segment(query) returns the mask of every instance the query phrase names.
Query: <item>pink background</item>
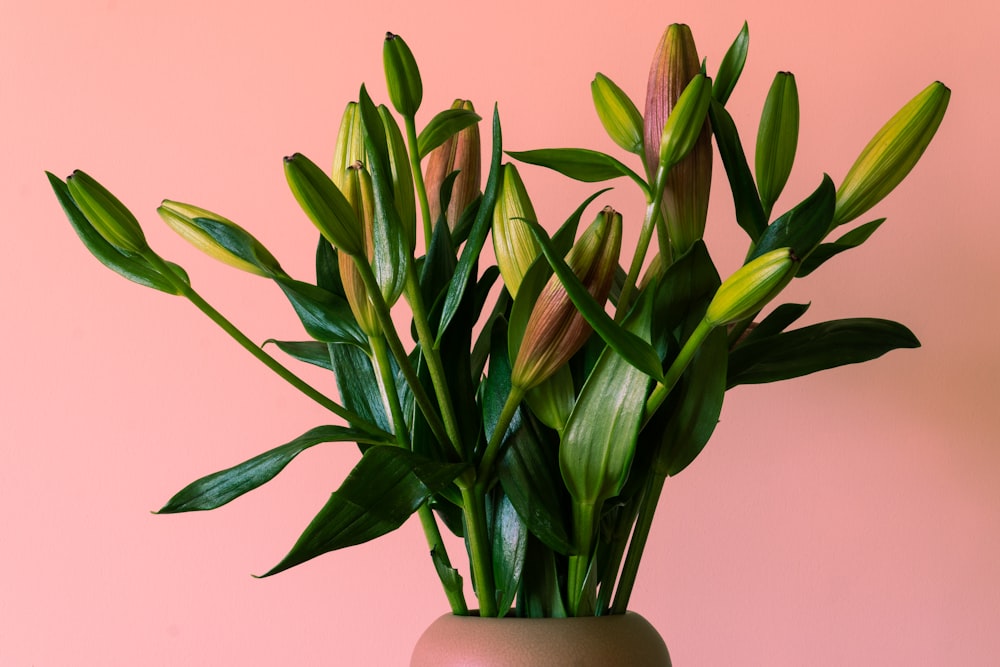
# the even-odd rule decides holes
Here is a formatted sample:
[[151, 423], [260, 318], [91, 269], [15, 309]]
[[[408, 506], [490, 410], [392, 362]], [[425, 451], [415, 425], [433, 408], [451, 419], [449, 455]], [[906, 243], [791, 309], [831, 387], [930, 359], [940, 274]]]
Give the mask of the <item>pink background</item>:
[[[745, 17], [753, 35], [748, 69], [729, 105], [750, 147], [768, 84], [778, 68], [797, 74], [803, 118], [798, 162], [783, 207], [813, 189], [824, 170], [839, 181], [862, 146], [887, 117], [931, 80], [942, 79], [954, 90], [951, 108], [923, 163], [877, 212], [890, 220], [870, 243], [795, 286], [789, 300], [813, 300], [812, 318], [882, 316], [904, 321], [922, 338], [923, 349], [779, 385], [733, 390], [715, 439], [693, 467], [668, 484], [633, 607], [660, 628], [678, 665], [993, 665], [1000, 657], [1000, 538], [998, 352], [997, 168], [995, 11], [983, 0], [930, 4], [849, 0], [837, 3], [765, 2], [657, 3], [623, 0], [584, 10], [579, 2], [423, 3], [227, 2], [215, 0], [0, 1], [0, 187], [3, 209], [0, 520], [0, 665], [403, 665], [420, 631], [446, 608], [414, 521], [386, 539], [325, 557], [266, 581], [251, 578], [279, 560], [356, 458], [352, 445], [316, 447], [266, 487], [217, 512], [163, 518], [149, 513], [190, 480], [275, 446], [328, 419], [323, 411], [269, 374], [185, 302], [129, 284], [100, 266], [79, 244], [50, 193], [42, 171], [83, 168], [115, 190], [146, 222], [154, 248], [188, 268], [198, 288], [256, 339], [304, 337], [276, 288], [196, 254], [161, 225], [152, 210], [166, 196], [223, 212], [255, 232], [293, 274], [310, 276], [314, 233], [283, 184], [280, 157], [295, 151], [328, 161], [339, 115], [362, 81], [384, 101], [380, 40], [387, 29], [404, 35], [418, 57], [425, 79], [423, 122], [457, 96], [471, 97], [484, 113], [499, 99], [508, 149], [575, 145], [615, 151], [592, 112], [588, 82], [599, 69], [641, 100], [650, 56], [667, 22], [689, 22], [712, 72]], [[709, 245], [725, 273], [734, 269], [745, 244], [719, 179], [710, 224]], [[538, 169], [524, 168], [539, 214], [553, 225], [592, 188], [566, 188]], [[637, 220], [636, 191], [624, 182], [603, 199]]]

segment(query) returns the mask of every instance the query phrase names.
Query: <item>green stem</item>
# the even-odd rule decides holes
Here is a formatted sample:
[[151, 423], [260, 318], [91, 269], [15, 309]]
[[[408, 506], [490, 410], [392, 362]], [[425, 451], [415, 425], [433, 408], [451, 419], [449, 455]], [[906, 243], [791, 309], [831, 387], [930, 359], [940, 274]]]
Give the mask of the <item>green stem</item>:
[[647, 401], [643, 423], [643, 427], [661, 405], [689, 365], [702, 344], [714, 327], [703, 319], [688, 339], [668, 369], [662, 382], [657, 383]]
[[492, 476], [494, 466], [504, 440], [506, 432], [524, 396], [524, 391], [517, 387], [512, 387], [497, 422], [478, 468], [477, 479], [484, 483], [488, 483]]
[[[410, 440], [391, 365], [388, 347], [384, 335], [369, 337], [369, 341], [373, 351], [375, 361], [392, 418], [398, 446], [404, 449], [410, 450]], [[451, 563], [438, 526], [428, 503], [424, 503], [417, 510], [431, 554], [437, 553], [444, 568], [451, 569]], [[442, 585], [454, 615], [464, 615], [469, 612], [461, 588], [452, 586], [435, 564]]]
[[642, 500], [632, 539], [618, 585], [612, 610], [612, 614], [622, 614], [626, 612], [653, 519], [665, 481], [666, 475], [653, 471], [650, 476]]
[[575, 553], [569, 556], [567, 583], [568, 591], [569, 612], [570, 616], [579, 616], [582, 612], [581, 608], [586, 597], [587, 577], [590, 568], [593, 549], [593, 539], [596, 531], [595, 518], [596, 508], [594, 504], [573, 501], [573, 524]]
[[620, 508], [606, 561], [600, 582], [600, 588], [597, 603], [597, 615], [606, 615], [609, 611], [616, 580], [640, 505], [639, 498], [634, 496], [627, 504]]
[[161, 273], [169, 278], [178, 288], [179, 292], [251, 354], [284, 380], [320, 405], [342, 418], [355, 427], [383, 438], [393, 438], [392, 434], [387, 433], [347, 408], [338, 404], [300, 378], [261, 348], [198, 294], [187, 281], [181, 279], [168, 264], [150, 250], [142, 256], [148, 261]]
[[405, 116], [404, 121], [407, 138], [409, 162], [420, 206], [424, 232], [425, 244], [425, 249], [430, 249], [434, 221], [430, 220], [430, 212], [427, 194], [420, 163], [418, 141], [414, 116]]
[[484, 617], [496, 617], [498, 614], [495, 585], [492, 562], [492, 550], [486, 523], [485, 486], [478, 482], [470, 486], [460, 485], [465, 516], [465, 527], [474, 582], [480, 608], [480, 615]]
[[[660, 168], [657, 173], [653, 191], [647, 199], [647, 206], [636, 249], [622, 289], [615, 315], [615, 322], [621, 322], [627, 313], [634, 292], [637, 286], [640, 272], [645, 259], [655, 226], [660, 214], [663, 190], [665, 186], [667, 169]], [[664, 261], [670, 258], [664, 257]]]

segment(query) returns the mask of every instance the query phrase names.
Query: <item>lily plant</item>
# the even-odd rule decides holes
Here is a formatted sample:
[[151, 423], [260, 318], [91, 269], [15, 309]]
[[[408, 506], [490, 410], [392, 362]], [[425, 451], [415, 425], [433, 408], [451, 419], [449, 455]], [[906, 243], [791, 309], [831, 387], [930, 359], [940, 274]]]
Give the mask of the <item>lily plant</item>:
[[[283, 159], [284, 172], [292, 195], [319, 232], [314, 280], [294, 279], [251, 233], [220, 214], [168, 199], [157, 210], [163, 221], [199, 249], [282, 289], [309, 339], [254, 342], [196, 291], [185, 270], [152, 250], [136, 217], [111, 192], [83, 171], [48, 179], [74, 230], [97, 259], [129, 280], [190, 301], [256, 358], [330, 413], [329, 422], [270, 450], [187, 485], [166, 503], [160, 514], [215, 509], [268, 482], [305, 450], [326, 443], [356, 443], [360, 458], [284, 557], [261, 576], [271, 576], [321, 555], [380, 537], [417, 515], [426, 537], [430, 564], [455, 615], [554, 617], [624, 613], [627, 607], [665, 480], [685, 470], [708, 443], [730, 387], [784, 380], [920, 345], [905, 326], [879, 318], [841, 319], [792, 328], [809, 304], [772, 304], [785, 287], [868, 240], [884, 224], [884, 217], [850, 226], [886, 196], [912, 169], [942, 122], [951, 91], [938, 81], [915, 95], [875, 134], [839, 185], [823, 174], [814, 192], [773, 215], [792, 168], [798, 139], [799, 105], [794, 74], [776, 73], [760, 115], [752, 168], [727, 104], [746, 62], [750, 37], [745, 23], [711, 78], [687, 25], [668, 26], [653, 57], [643, 111], [607, 76], [598, 72], [591, 85], [596, 114], [623, 157], [587, 148], [549, 148], [505, 153], [498, 110], [493, 109], [486, 181], [482, 183], [479, 117], [468, 100], [457, 100], [417, 129], [423, 86], [414, 56], [402, 38], [388, 33], [382, 50], [390, 106], [375, 104], [364, 86], [343, 114], [336, 145], [324, 168], [299, 152]], [[552, 168], [571, 179], [593, 183], [626, 178], [645, 203], [644, 218], [625, 223], [606, 188], [568, 206], [565, 221], [539, 221], [516, 163]], [[713, 164], [718, 156], [726, 173], [735, 209], [734, 233], [747, 237], [746, 262], [723, 280], [703, 242]], [[292, 369], [301, 362], [332, 371], [335, 385], [315, 388]], [[458, 564], [442, 536], [444, 529], [464, 541], [467, 565]], [[622, 254], [623, 225], [633, 224], [639, 240]]]

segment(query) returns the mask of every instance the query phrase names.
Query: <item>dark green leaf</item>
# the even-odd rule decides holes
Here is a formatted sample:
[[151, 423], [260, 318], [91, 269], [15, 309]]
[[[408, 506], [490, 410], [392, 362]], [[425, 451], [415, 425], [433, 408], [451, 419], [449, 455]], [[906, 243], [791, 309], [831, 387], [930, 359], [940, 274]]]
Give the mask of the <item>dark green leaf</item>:
[[645, 182], [632, 170], [612, 156], [594, 150], [574, 148], [553, 148], [524, 151], [508, 151], [509, 156], [520, 161], [552, 169], [573, 179], [585, 182], [599, 182], [625, 176], [645, 186]]
[[843, 235], [833, 242], [820, 244], [812, 253], [805, 257], [797, 273], [797, 277], [804, 277], [834, 256], [847, 250], [860, 246], [886, 221], [885, 217], [861, 225]]
[[368, 350], [367, 338], [358, 325], [348, 303], [345, 299], [314, 285], [288, 278], [279, 277], [275, 279], [296, 311], [307, 333], [316, 340], [333, 343], [348, 343]]
[[547, 260], [575, 306], [587, 321], [604, 341], [619, 353], [627, 362], [654, 379], [662, 379], [661, 360], [651, 345], [614, 322], [607, 314], [602, 305], [597, 302], [579, 280], [556, 249], [543, 228], [534, 221], [525, 221], [534, 234]]
[[727, 51], [722, 60], [713, 87], [713, 96], [720, 104], [725, 105], [737, 83], [743, 70], [747, 57], [749, 42], [748, 24], [744, 22], [743, 27]]
[[709, 110], [710, 121], [727, 175], [733, 196], [736, 217], [739, 224], [748, 234], [751, 240], [756, 243], [768, 225], [747, 160], [733, 119], [720, 103], [713, 101]]
[[730, 354], [727, 384], [730, 387], [741, 384], [769, 383], [797, 377], [843, 365], [868, 361], [876, 358], [893, 349], [919, 347], [919, 342], [909, 329], [898, 323], [886, 320], [869, 318], [854, 318], [825, 322], [790, 331], [739, 347]]
[[291, 550], [281, 561], [262, 576], [270, 576], [325, 553], [375, 539], [398, 528], [428, 499], [449, 485], [464, 468], [464, 464], [441, 464], [418, 456], [406, 450], [394, 446], [380, 445], [371, 447], [305, 530]]
[[385, 408], [381, 391], [371, 360], [366, 352], [354, 345], [346, 345], [328, 344], [329, 355], [336, 378], [338, 391], [346, 408], [383, 430], [391, 432], [392, 427]]
[[345, 293], [339, 270], [339, 254], [325, 237], [320, 234], [316, 252], [316, 285], [344, 299]]
[[[108, 242], [94, 228], [76, 205], [64, 181], [46, 171], [47, 176], [59, 202], [71, 224], [84, 245], [102, 264], [131, 281], [170, 294], [177, 295], [181, 292], [172, 281], [155, 269], [141, 256], [124, 252]], [[187, 277], [179, 266], [172, 265], [179, 278], [188, 283]]]
[[739, 344], [741, 345], [779, 334], [803, 315], [808, 308], [810, 304], [799, 304], [787, 303], [777, 307], [748, 333]]
[[422, 160], [432, 151], [454, 135], [480, 121], [481, 117], [472, 110], [464, 109], [447, 109], [435, 115], [420, 133], [417, 142], [419, 155]]
[[320, 443], [351, 441], [373, 444], [380, 442], [369, 434], [340, 426], [320, 426], [309, 431], [290, 442], [254, 457], [236, 466], [204, 477], [192, 483], [173, 496], [158, 513], [162, 514], [215, 509], [271, 480], [280, 472], [301, 452]]
[[821, 184], [810, 196], [770, 224], [758, 241], [754, 250], [747, 259], [748, 261], [774, 250], [787, 247], [800, 259], [810, 254], [820, 243], [827, 233], [832, 223], [836, 198], [836, 189], [830, 177], [824, 174]]
[[300, 361], [333, 371], [333, 367], [328, 349], [328, 344], [315, 341], [293, 342], [268, 339], [263, 344], [274, 344], [285, 353]]
[[493, 510], [492, 535], [492, 559], [497, 607], [501, 615], [506, 614], [513, 604], [520, 582], [525, 560], [529, 532], [509, 499], [501, 492]]

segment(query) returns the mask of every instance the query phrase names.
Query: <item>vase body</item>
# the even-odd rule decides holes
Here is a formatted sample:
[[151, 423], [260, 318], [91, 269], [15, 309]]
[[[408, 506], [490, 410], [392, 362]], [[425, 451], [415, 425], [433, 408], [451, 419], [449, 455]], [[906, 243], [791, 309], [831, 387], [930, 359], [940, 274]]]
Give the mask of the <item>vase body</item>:
[[640, 615], [630, 612], [623, 615], [553, 619], [485, 618], [447, 614], [432, 623], [417, 642], [412, 655], [411, 667], [605, 667], [619, 665], [633, 667], [670, 667], [671, 663], [665, 643], [653, 626]]

